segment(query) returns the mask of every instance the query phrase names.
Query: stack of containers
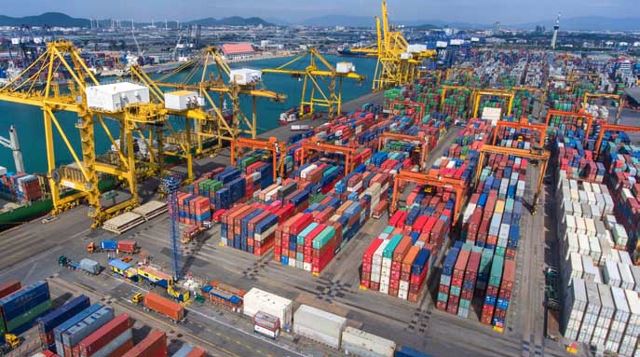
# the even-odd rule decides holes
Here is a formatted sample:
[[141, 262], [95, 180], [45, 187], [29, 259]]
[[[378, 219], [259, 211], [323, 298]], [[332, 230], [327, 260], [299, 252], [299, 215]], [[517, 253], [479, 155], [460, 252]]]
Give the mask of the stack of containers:
[[471, 245], [463, 244], [457, 257], [457, 259], [453, 269], [453, 274], [451, 278], [451, 282], [447, 307], [446, 311], [454, 315], [458, 314], [458, 307], [460, 300], [460, 296], [462, 292], [462, 287], [464, 279], [465, 271], [471, 252]]
[[452, 278], [454, 270], [458, 255], [462, 246], [461, 242], [455, 242], [454, 247], [451, 248], [447, 254], [442, 266], [442, 270], [440, 280], [438, 291], [436, 306], [439, 310], [446, 310], [449, 299], [449, 295], [451, 288]]
[[367, 249], [363, 257], [363, 272], [361, 278], [361, 287], [374, 290], [414, 302], [419, 301], [423, 291], [424, 285], [429, 269], [431, 252], [422, 245], [417, 245], [417, 234], [414, 238], [402, 234], [402, 229], [387, 226]]
[[26, 286], [0, 299], [0, 336], [4, 336], [7, 333], [19, 334], [29, 328], [34, 320], [46, 313], [51, 307], [51, 302], [48, 282], [42, 281]]
[[613, 351], [618, 351], [622, 342], [622, 339], [630, 317], [630, 309], [626, 297], [625, 290], [617, 287], [611, 287], [611, 294], [615, 305], [614, 314], [612, 318], [612, 322], [609, 329], [605, 344], [604, 350]]
[[149, 356], [160, 357], [167, 357], [167, 338], [166, 333], [156, 330], [152, 330], [147, 336], [146, 338], [141, 341], [122, 356], [125, 357]]
[[133, 347], [133, 339], [132, 330], [133, 322], [127, 314], [121, 314], [105, 324], [83, 339], [73, 350], [73, 356], [92, 356], [96, 355], [119, 356], [123, 354]]
[[74, 356], [73, 351], [81, 341], [102, 326], [113, 319], [114, 315], [113, 308], [105, 306], [70, 327], [61, 333], [61, 339], [56, 341], [56, 349], [59, 354], [63, 351], [62, 356]]
[[55, 347], [55, 352], [61, 356], [65, 355], [64, 354], [64, 348], [62, 335], [70, 328], [83, 320], [99, 310], [104, 307], [100, 304], [93, 304], [78, 313], [69, 319], [54, 328], [53, 332]]
[[605, 343], [615, 310], [615, 306], [610, 286], [602, 284], [596, 284], [601, 303], [601, 309], [600, 309], [591, 340], [591, 345], [596, 346], [596, 349], [603, 352], [605, 348]]
[[220, 217], [221, 223], [221, 237], [223, 245], [229, 246], [259, 256], [266, 254], [273, 246], [275, 239], [275, 233], [278, 222], [282, 216], [286, 216], [291, 214], [293, 209], [291, 205], [283, 207], [278, 204], [267, 205], [258, 203], [251, 204], [240, 204], [222, 213]]
[[621, 355], [630, 356], [635, 352], [637, 353], [637, 342], [640, 335], [640, 300], [637, 293], [625, 289], [625, 293], [630, 312], [630, 316], [622, 339], [622, 343], [618, 351]]
[[458, 312], [458, 316], [465, 318], [468, 317], [475, 291], [478, 274], [482, 257], [483, 248], [472, 246], [471, 250], [465, 271], [459, 303]]
[[53, 329], [90, 306], [90, 302], [88, 297], [82, 295], [72, 299], [62, 306], [41, 317], [37, 320], [38, 330], [41, 344], [47, 348], [51, 349], [55, 349], [55, 342], [53, 333]]
[[502, 279], [502, 275], [504, 263], [504, 257], [500, 255], [494, 255], [491, 266], [485, 297], [481, 314], [481, 322], [485, 324], [493, 324], [493, 317], [496, 306], [500, 283]]
[[601, 308], [601, 301], [596, 283], [587, 281], [585, 284], [586, 293], [588, 302], [578, 335], [577, 341], [589, 344], [593, 335]]
[[568, 290], [567, 289], [566, 299], [563, 310], [564, 326], [564, 336], [569, 339], [573, 340], [577, 340], [583, 318], [585, 314], [588, 302], [585, 283], [583, 279], [577, 278], [571, 279], [571, 284]]
[[492, 324], [495, 326], [504, 327], [506, 315], [515, 281], [515, 275], [516, 265], [514, 260], [509, 259], [505, 259], [502, 279], [494, 313]]

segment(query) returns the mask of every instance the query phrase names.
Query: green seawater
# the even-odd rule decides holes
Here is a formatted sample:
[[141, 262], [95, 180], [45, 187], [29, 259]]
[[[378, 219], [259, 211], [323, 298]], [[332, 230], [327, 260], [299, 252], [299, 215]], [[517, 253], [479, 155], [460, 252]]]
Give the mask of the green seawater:
[[[0, 101], [0, 136], [8, 137], [8, 131], [11, 124], [15, 125], [17, 129], [27, 172], [45, 173], [47, 169], [45, 137], [42, 111], [38, 108], [29, 106], [9, 103]], [[299, 80], [285, 75], [265, 74], [263, 80], [265, 88], [287, 95], [287, 100], [282, 103], [275, 103], [265, 99], [259, 99], [257, 104], [259, 133], [277, 127], [280, 113], [299, 104], [302, 84]], [[376, 63], [374, 59], [364, 58], [344, 58], [336, 56], [325, 56], [333, 64], [339, 61], [348, 61], [354, 63], [358, 72], [366, 76], [366, 80], [360, 83], [346, 79], [343, 84], [343, 102], [354, 99], [370, 92], [372, 80]], [[77, 118], [73, 113], [60, 112], [56, 114], [63, 131], [66, 132], [77, 154], [81, 157], [80, 142], [78, 132], [74, 125]], [[72, 162], [72, 157], [54, 125], [54, 145], [56, 149], [56, 166]], [[238, 68], [245, 67], [257, 69], [277, 67], [289, 61], [289, 58], [276, 58], [243, 63], [232, 64], [232, 68]], [[111, 145], [101, 126], [96, 121], [95, 130], [96, 149], [100, 153], [108, 151]], [[14, 171], [15, 167], [11, 151], [0, 146], [0, 166], [4, 166], [10, 171]], [[245, 113], [250, 114], [251, 102], [250, 98], [243, 98], [241, 104]], [[109, 126], [114, 136], [118, 136], [115, 124]], [[181, 80], [187, 73], [183, 73], [176, 76], [175, 80]], [[303, 69], [307, 62], [298, 64], [297, 69]]]

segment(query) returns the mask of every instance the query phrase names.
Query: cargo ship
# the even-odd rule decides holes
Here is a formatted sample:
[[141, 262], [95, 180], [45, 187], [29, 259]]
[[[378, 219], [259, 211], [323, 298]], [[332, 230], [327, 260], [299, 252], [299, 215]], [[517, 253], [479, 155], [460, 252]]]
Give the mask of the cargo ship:
[[339, 47], [337, 51], [340, 56], [349, 57], [366, 57], [367, 55], [363, 53], [355, 52], [349, 47]]

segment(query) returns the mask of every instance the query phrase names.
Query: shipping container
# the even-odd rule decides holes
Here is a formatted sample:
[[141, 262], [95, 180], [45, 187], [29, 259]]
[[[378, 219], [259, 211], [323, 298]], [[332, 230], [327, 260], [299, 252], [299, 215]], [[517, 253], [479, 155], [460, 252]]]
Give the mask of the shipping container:
[[349, 326], [347, 326], [342, 333], [342, 348], [346, 354], [364, 357], [393, 357], [396, 346], [395, 342]]
[[154, 293], [150, 292], [144, 296], [144, 306], [148, 309], [154, 311], [171, 319], [176, 322], [180, 321], [184, 318], [185, 312], [183, 307], [178, 303]]
[[136, 345], [124, 354], [123, 357], [167, 357], [167, 337], [165, 333], [157, 330], [152, 330], [145, 339], [141, 341]]
[[347, 320], [343, 317], [333, 314], [324, 311], [307, 305], [301, 305], [296, 311], [294, 315], [294, 326], [293, 330], [296, 334], [326, 345], [339, 350], [341, 344], [342, 332], [346, 325]]

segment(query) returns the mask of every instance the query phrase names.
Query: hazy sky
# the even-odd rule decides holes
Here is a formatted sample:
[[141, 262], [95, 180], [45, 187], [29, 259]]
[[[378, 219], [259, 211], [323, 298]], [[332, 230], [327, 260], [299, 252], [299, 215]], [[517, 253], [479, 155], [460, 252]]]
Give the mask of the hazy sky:
[[[0, 0], [0, 14], [15, 16], [33, 15], [48, 11], [60, 11], [76, 17], [133, 19], [137, 21], [168, 19], [187, 20], [206, 17], [223, 17], [237, 15], [245, 17], [254, 16], [269, 18], [277, 18], [293, 22], [297, 19], [331, 14], [373, 16], [379, 13], [380, 0], [184, 0]], [[479, 23], [491, 23], [497, 21], [507, 24], [521, 23], [555, 18], [556, 12], [562, 12], [564, 18], [594, 15], [612, 17], [640, 17], [639, 0], [388, 0], [392, 20], [420, 20], [441, 19], [447, 21], [461, 21]]]

